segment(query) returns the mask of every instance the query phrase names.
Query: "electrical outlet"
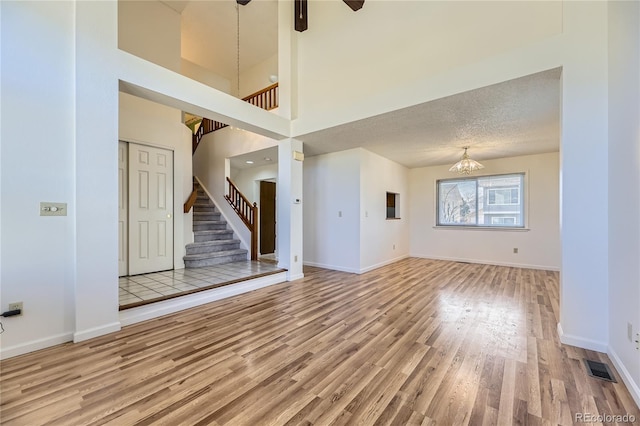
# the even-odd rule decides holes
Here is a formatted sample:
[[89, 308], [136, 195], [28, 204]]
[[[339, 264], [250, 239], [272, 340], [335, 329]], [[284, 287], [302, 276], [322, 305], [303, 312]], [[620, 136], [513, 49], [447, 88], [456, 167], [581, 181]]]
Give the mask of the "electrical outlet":
[[22, 311], [21, 312], [20, 315], [22, 315], [23, 311], [23, 302], [15, 302], [13, 303], [9, 303], [8, 308], [9, 311], [18, 310]]
[[636, 339], [635, 341], [636, 345], [636, 349], [639, 350], [640, 350], [640, 333], [636, 333]]
[[631, 342], [633, 339], [633, 327], [631, 323], [629, 322], [628, 321], [627, 328], [627, 336], [629, 341]]
[[394, 243], [393, 245], [393, 250], [397, 249], [396, 248], [396, 246]]
[[513, 252], [514, 254], [518, 254], [518, 248], [513, 248]]

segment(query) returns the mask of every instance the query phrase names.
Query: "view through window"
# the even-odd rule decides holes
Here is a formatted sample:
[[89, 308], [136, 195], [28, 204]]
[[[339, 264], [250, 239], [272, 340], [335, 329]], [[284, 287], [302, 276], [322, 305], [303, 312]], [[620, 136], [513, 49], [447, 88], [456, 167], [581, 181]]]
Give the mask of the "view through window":
[[437, 226], [464, 226], [501, 227], [509, 227], [520, 228], [524, 227], [524, 173], [512, 174], [440, 180], [437, 183]]

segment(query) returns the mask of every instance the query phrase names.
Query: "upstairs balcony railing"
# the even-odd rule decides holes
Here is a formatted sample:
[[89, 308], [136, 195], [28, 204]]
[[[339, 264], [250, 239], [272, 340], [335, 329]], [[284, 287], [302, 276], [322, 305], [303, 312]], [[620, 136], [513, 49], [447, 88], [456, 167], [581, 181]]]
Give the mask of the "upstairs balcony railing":
[[[244, 98], [242, 100], [253, 105], [266, 110], [271, 110], [278, 107], [278, 99], [279, 95], [278, 90], [278, 83], [274, 83], [273, 85], [267, 87]], [[227, 124], [205, 118], [203, 118], [199, 128], [192, 138], [192, 151], [194, 154], [204, 135], [228, 126]]]

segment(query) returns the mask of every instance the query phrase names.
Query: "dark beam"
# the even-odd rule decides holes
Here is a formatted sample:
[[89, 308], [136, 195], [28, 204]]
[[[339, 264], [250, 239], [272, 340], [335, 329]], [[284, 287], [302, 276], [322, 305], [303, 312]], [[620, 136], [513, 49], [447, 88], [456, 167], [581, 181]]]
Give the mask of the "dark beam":
[[342, 0], [354, 11], [356, 11], [362, 8], [365, 0]]
[[294, 0], [294, 16], [295, 30], [299, 32], [303, 32], [303, 31], [307, 30], [308, 26], [307, 13], [307, 0]]

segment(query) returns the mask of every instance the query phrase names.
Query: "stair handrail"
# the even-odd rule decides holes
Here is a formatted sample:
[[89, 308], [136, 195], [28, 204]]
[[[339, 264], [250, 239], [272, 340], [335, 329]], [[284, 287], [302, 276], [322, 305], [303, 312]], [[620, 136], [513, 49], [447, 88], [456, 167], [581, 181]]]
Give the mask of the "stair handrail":
[[197, 187], [194, 183], [193, 188], [193, 189], [189, 197], [185, 203], [183, 208], [184, 214], [189, 213], [191, 209], [195, 203], [197, 199], [198, 194], [197, 193]]
[[258, 260], [258, 210], [257, 203], [251, 203], [240, 191], [234, 183], [227, 176], [228, 188], [227, 194], [225, 194], [225, 198], [239, 217], [249, 230], [251, 234], [251, 260]]
[[245, 97], [242, 100], [251, 104], [259, 107], [263, 109], [268, 110], [274, 109], [278, 107], [278, 84], [277, 82], [269, 86]]
[[[278, 107], [278, 84], [277, 82], [269, 86], [243, 98], [242, 100], [260, 108], [267, 110], [271, 110]], [[228, 126], [227, 124], [212, 120], [204, 117], [199, 127], [192, 137], [192, 153], [194, 153], [202, 139], [204, 135]]]

